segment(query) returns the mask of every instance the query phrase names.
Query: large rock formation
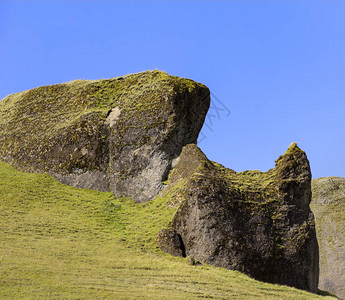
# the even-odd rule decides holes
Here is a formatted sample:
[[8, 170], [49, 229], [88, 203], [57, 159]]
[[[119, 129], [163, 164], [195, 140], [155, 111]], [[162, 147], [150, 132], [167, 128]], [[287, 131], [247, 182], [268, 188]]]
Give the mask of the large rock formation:
[[306, 154], [293, 143], [284, 155], [277, 159], [275, 168], [265, 173], [258, 171], [248, 171], [237, 173], [207, 159], [197, 146], [189, 145], [184, 148], [175, 169], [170, 173], [168, 184], [165, 190], [173, 200], [169, 205], [179, 206], [169, 228], [162, 229], [157, 238], [158, 243], [163, 250], [173, 255], [184, 256], [191, 256], [197, 260], [217, 266], [240, 271], [258, 280], [292, 286], [317, 293], [319, 272], [318, 261], [318, 247], [315, 230], [314, 218], [309, 206], [311, 198], [311, 174]]
[[311, 174], [306, 154], [294, 144], [277, 160], [275, 168], [265, 173], [257, 171], [235, 172], [209, 160], [195, 144], [210, 103], [210, 94], [208, 88], [191, 80], [174, 77], [158, 71], [149, 71], [108, 80], [88, 81], [79, 81], [43, 87], [8, 96], [0, 102], [0, 158], [21, 170], [31, 172], [48, 172], [61, 182], [79, 187], [113, 192], [116, 197], [128, 196], [139, 202], [149, 201], [159, 193], [169, 196], [169, 204], [178, 208], [169, 228], [164, 229], [159, 233], [158, 242], [163, 251], [179, 256], [189, 256], [192, 261], [196, 260], [243, 272], [259, 280], [288, 285], [316, 292], [318, 280], [318, 246], [316, 240], [313, 215], [309, 208]]
[[210, 95], [207, 87], [191, 80], [175, 77], [159, 71], [149, 71], [108, 80], [88, 81], [79, 80], [63, 84], [42, 87], [9, 96], [0, 102], [0, 158], [21, 170], [32, 172], [48, 172], [61, 182], [79, 187], [107, 191], [111, 190], [116, 196], [128, 196], [139, 202], [147, 201], [157, 195], [166, 179], [173, 162], [179, 155], [184, 145], [196, 142], [210, 103]]
[[311, 207], [316, 219], [317, 234], [320, 250], [320, 278], [319, 289], [331, 292], [342, 299], [345, 299], [345, 178], [333, 177], [314, 179], [312, 182], [312, 194], [313, 192]]

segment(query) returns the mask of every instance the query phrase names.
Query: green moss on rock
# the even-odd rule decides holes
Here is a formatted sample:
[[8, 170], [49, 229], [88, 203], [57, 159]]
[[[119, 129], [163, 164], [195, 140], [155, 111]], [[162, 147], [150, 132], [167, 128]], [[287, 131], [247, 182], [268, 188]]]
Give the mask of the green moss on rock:
[[[172, 160], [178, 156], [183, 145], [196, 141], [199, 132], [202, 126], [210, 102], [209, 91], [205, 86], [194, 81], [173, 76], [154, 70], [112, 79], [89, 81], [79, 80], [66, 83], [36, 88], [28, 91], [8, 96], [0, 102], [0, 158], [21, 170], [28, 171], [48, 172], [64, 183], [106, 191], [111, 189], [116, 196], [129, 196], [138, 201], [146, 201], [153, 198], [160, 190], [160, 183], [166, 179]], [[145, 182], [144, 178], [151, 174], [152, 178]], [[144, 192], [138, 187], [144, 187]]]
[[[183, 186], [176, 202], [179, 207], [170, 225], [171, 230], [181, 237], [186, 255], [205, 263], [240, 271], [258, 280], [288, 285], [317, 293], [318, 279], [318, 249], [313, 215], [309, 208], [310, 196], [310, 170], [306, 154], [294, 144], [276, 161], [276, 167], [267, 172], [253, 171], [236, 172], [217, 163], [209, 161], [196, 145], [188, 145], [184, 147], [176, 167], [170, 174], [165, 190], [167, 194], [183, 180]], [[163, 240], [159, 240], [162, 250], [166, 249]]]

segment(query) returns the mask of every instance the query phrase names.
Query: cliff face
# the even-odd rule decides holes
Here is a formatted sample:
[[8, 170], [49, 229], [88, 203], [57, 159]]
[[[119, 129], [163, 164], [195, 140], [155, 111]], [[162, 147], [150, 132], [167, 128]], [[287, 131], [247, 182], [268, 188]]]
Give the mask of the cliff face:
[[195, 144], [210, 104], [210, 92], [204, 85], [157, 71], [149, 71], [108, 80], [88, 81], [79, 81], [43, 87], [8, 96], [0, 102], [0, 158], [21, 170], [31, 172], [48, 172], [61, 182], [79, 187], [113, 192], [116, 197], [129, 197], [138, 202], [144, 202], [152, 199], [158, 194], [171, 200], [168, 205], [176, 207], [177, 211], [169, 227], [161, 230], [157, 239], [162, 250], [173, 255], [191, 257], [205, 263], [240, 271], [259, 280], [288, 285], [314, 292], [318, 289], [318, 248], [313, 215], [309, 208], [311, 194], [310, 185], [311, 177], [309, 163], [304, 152], [294, 144], [276, 162], [276, 167], [268, 172], [248, 171], [237, 173], [209, 160]]
[[175, 77], [159, 71], [149, 71], [108, 80], [88, 81], [77, 81], [38, 88], [6, 97], [0, 103], [0, 158], [21, 170], [32, 172], [48, 172], [61, 182], [79, 187], [107, 191], [111, 190], [117, 196], [128, 196], [139, 202], [147, 201], [157, 195], [171, 167], [173, 160], [177, 158], [183, 146], [196, 141], [210, 103], [209, 89], [203, 85], [190, 80]]
[[207, 159], [197, 146], [189, 145], [184, 148], [176, 168], [171, 172], [165, 192], [173, 195], [176, 202], [170, 204], [180, 206], [169, 227], [159, 233], [157, 240], [163, 250], [173, 255], [190, 256], [202, 262], [242, 272], [258, 280], [292, 286], [317, 293], [318, 281], [318, 247], [315, 230], [314, 218], [309, 206], [311, 198], [311, 177], [309, 163], [305, 154], [296, 144], [292, 144], [284, 155], [278, 158], [275, 168], [265, 173], [258, 171], [248, 171], [237, 173]]
[[333, 293], [338, 297], [345, 300], [345, 210], [345, 178], [333, 177], [326, 177], [312, 180], [312, 199], [311, 208], [316, 218], [317, 235], [320, 248], [320, 281], [319, 288]]

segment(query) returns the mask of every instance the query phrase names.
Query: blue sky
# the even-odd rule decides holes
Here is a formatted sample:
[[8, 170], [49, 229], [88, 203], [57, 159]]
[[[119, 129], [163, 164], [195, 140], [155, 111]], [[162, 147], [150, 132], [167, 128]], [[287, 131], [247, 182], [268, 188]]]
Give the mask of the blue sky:
[[286, 150], [291, 142], [296, 142], [308, 154], [314, 178], [326, 176], [345, 176], [345, 1], [258, 1], [84, 1], [1, 1], [0, 7], [0, 99], [10, 94], [39, 86], [79, 79], [109, 78], [146, 70], [159, 69], [173, 75], [190, 78], [203, 83], [208, 86], [213, 94], [213, 104], [200, 137], [199, 145], [209, 158], [237, 171], [248, 169], [257, 169], [265, 171], [274, 166], [274, 160]]

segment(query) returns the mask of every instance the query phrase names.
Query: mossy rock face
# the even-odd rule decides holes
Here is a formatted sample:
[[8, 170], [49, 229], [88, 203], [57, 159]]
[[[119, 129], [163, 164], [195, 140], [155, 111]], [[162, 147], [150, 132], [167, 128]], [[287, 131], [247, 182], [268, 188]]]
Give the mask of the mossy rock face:
[[[296, 144], [292, 144], [284, 155], [278, 158], [275, 168], [265, 172], [255, 171], [235, 172], [209, 160], [196, 145], [188, 145], [184, 147], [176, 167], [171, 171], [164, 193], [176, 195], [178, 199], [169, 203], [179, 207], [169, 227], [169, 232], [174, 231], [182, 239], [182, 247], [181, 251], [201, 262], [242, 272], [258, 280], [287, 285], [317, 293], [319, 271], [318, 266], [318, 248], [315, 229], [314, 217], [309, 207], [311, 196], [311, 174], [308, 160], [305, 154]], [[163, 242], [159, 240], [162, 251], [166, 248]], [[168, 245], [177, 244], [170, 241]], [[179, 184], [179, 192], [175, 189]]]
[[210, 102], [210, 94], [207, 87], [191, 80], [175, 77], [159, 71], [148, 71], [107, 80], [87, 81], [79, 80], [63, 84], [42, 87], [9, 96], [0, 101], [0, 158], [23, 171], [34, 172], [48, 172], [61, 182], [74, 186], [112, 192], [117, 196], [128, 196], [139, 202], [148, 201], [158, 193], [171, 167], [172, 162], [180, 153], [183, 146], [190, 143], [195, 143], [204, 121]]
[[319, 289], [331, 292], [341, 299], [345, 299], [345, 211], [345, 178], [335, 177], [316, 178], [312, 182], [312, 194], [313, 192], [311, 207], [316, 219], [316, 225], [318, 242], [320, 247], [320, 278]]

